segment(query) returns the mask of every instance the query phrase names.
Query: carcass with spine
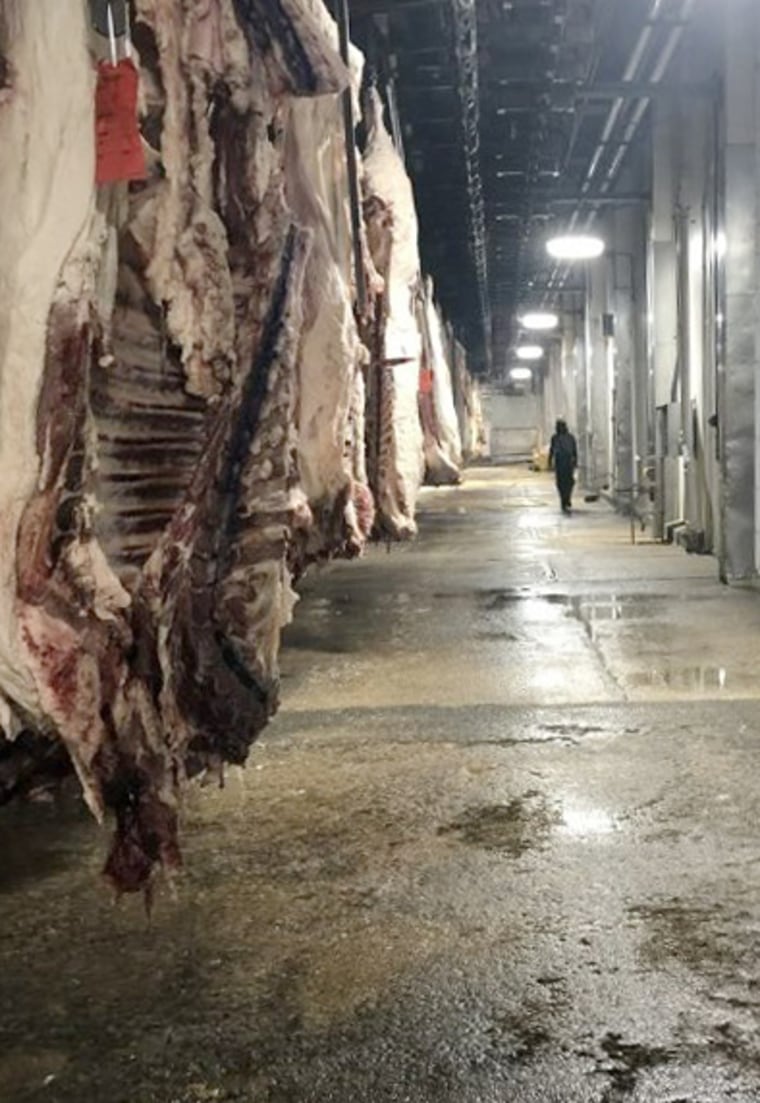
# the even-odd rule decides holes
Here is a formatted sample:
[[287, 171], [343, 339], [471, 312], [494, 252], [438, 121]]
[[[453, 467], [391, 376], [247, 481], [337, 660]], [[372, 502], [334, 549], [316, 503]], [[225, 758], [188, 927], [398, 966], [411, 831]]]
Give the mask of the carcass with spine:
[[[1, 31], [6, 85], [0, 106], [0, 142], [11, 154], [1, 166], [0, 383], [3, 399], [0, 501], [0, 687], [3, 703], [0, 783], [4, 799], [72, 763], [93, 813], [113, 812], [117, 828], [105, 870], [118, 889], [144, 889], [156, 864], [177, 865], [177, 792], [184, 776], [244, 761], [250, 744], [277, 706], [279, 635], [293, 608], [292, 575], [311, 540], [338, 550], [361, 543], [372, 521], [356, 506], [364, 491], [362, 449], [347, 442], [361, 407], [361, 355], [351, 317], [351, 290], [341, 283], [340, 245], [320, 225], [318, 181], [296, 197], [287, 186], [289, 164], [316, 160], [340, 132], [337, 102], [350, 77], [338, 54], [336, 27], [319, 0], [135, 0], [131, 12], [147, 173], [142, 183], [95, 187], [94, 60], [106, 47], [93, 34], [83, 0], [5, 0]], [[330, 399], [338, 412], [330, 431], [334, 454], [315, 482], [308, 459], [306, 374], [332, 373], [338, 358], [342, 370]], [[312, 257], [331, 262], [334, 355], [310, 340], [328, 306], [314, 303]], [[304, 128], [302, 115], [310, 111], [327, 119], [320, 134]]]
[[[393, 538], [413, 534], [415, 502], [426, 461], [418, 389], [425, 341], [436, 358], [434, 313], [421, 280], [412, 187], [373, 98], [362, 171], [366, 312], [357, 317], [340, 98], [348, 88], [358, 100], [362, 59], [355, 51], [342, 63], [335, 24], [321, 0], [131, 0], [132, 60], [139, 73], [139, 123], [145, 179], [96, 186], [95, 65], [110, 49], [90, 24], [91, 6], [82, 0], [4, 0], [0, 20], [0, 471], [0, 803], [74, 770], [95, 817], [113, 816], [116, 827], [104, 872], [119, 891], [149, 890], [155, 868], [178, 866], [178, 796], [185, 778], [245, 761], [249, 747], [277, 707], [279, 634], [294, 612], [294, 581], [314, 559], [360, 553], [372, 529]], [[448, 399], [444, 394], [447, 459], [457, 465]]]

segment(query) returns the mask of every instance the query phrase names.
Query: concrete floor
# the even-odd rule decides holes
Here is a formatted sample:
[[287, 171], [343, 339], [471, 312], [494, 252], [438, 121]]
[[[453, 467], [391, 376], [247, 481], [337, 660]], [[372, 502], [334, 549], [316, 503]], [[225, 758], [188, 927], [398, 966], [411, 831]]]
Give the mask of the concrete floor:
[[137, 900], [113, 907], [96, 877], [104, 842], [76, 802], [5, 809], [0, 816], [0, 1100], [75, 1103], [513, 1103], [612, 1103], [617, 1100], [698, 1103], [760, 1100], [760, 788], [757, 784], [760, 596], [719, 586], [714, 561], [651, 545], [631, 548], [627, 525], [598, 504], [561, 518], [547, 476], [473, 469], [463, 488], [425, 493], [419, 542], [325, 569], [309, 581], [283, 657], [283, 710], [241, 774], [190, 796], [185, 816], [186, 874], [147, 921]]

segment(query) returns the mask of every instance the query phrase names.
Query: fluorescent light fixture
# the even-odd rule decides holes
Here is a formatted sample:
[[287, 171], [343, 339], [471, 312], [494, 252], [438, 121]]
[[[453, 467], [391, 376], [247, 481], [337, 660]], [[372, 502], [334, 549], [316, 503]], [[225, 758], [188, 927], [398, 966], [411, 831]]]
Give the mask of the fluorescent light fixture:
[[527, 367], [513, 367], [509, 373], [510, 379], [515, 382], [526, 382], [532, 379], [533, 371]]
[[526, 345], [517, 346], [516, 355], [518, 359], [526, 361], [533, 361], [541, 359], [545, 353], [541, 345]]
[[715, 255], [718, 259], [722, 259], [726, 256], [727, 250], [727, 237], [724, 231], [720, 231], [715, 235], [714, 244], [714, 251]]
[[520, 322], [523, 327], [528, 330], [541, 331], [547, 331], [557, 328], [559, 321], [557, 314], [549, 312], [529, 312], [520, 317]]
[[597, 258], [603, 254], [605, 245], [602, 239], [591, 235], [577, 235], [573, 234], [556, 237], [548, 241], [546, 247], [550, 256], [559, 260], [585, 260]]

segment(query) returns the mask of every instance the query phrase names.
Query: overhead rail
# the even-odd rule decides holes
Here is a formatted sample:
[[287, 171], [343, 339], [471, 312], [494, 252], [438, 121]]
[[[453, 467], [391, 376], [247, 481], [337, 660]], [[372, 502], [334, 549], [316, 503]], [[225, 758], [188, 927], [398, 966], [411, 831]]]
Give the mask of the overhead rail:
[[488, 273], [485, 209], [480, 164], [480, 105], [476, 9], [475, 0], [451, 0], [454, 20], [454, 34], [464, 141], [465, 168], [468, 198], [470, 243], [476, 274], [485, 348], [486, 366], [490, 368], [492, 353], [491, 315]]
[[[577, 203], [568, 224], [568, 230], [577, 229], [581, 216], [582, 200], [589, 191], [607, 151], [613, 147], [615, 151], [599, 186], [600, 193], [608, 194], [618, 174], [651, 102], [652, 97], [649, 93], [642, 95], [616, 96], [603, 124], [598, 142], [585, 173]], [[622, 84], [633, 92], [640, 77], [657, 29], [661, 27], [668, 31], [657, 53], [655, 62], [647, 84], [660, 87], [687, 26], [695, 5], [695, 0], [683, 0], [678, 20], [658, 18], [662, 8], [662, 0], [653, 0], [649, 15], [630, 54], [624, 71]], [[544, 301], [562, 288], [569, 275], [569, 268], [556, 265], [546, 286]], [[638, 100], [637, 105], [620, 136], [613, 140], [628, 98]], [[588, 229], [593, 222], [596, 213], [592, 210], [585, 220], [584, 228]]]

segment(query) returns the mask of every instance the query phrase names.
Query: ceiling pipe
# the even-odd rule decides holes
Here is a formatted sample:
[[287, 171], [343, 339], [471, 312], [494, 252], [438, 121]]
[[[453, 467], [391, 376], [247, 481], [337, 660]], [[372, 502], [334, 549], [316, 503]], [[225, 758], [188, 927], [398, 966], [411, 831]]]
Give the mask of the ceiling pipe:
[[[590, 162], [582, 188], [584, 193], [589, 189], [607, 145], [626, 101], [622, 96], [617, 96], [613, 102], [602, 130], [600, 140]], [[622, 78], [624, 84], [633, 82], [637, 76], [640, 67], [653, 34], [653, 26], [652, 21], [661, 5], [662, 0], [654, 0], [648, 22], [642, 30], [630, 56]]]
[[[653, 25], [662, 7], [663, 0], [653, 0], [646, 23], [642, 29], [629, 57], [623, 74], [622, 83], [627, 84], [635, 81], [640, 66], [653, 35]], [[615, 125], [626, 101], [623, 96], [617, 96], [614, 101], [607, 115], [596, 150], [592, 156], [581, 190], [585, 195], [588, 191]], [[559, 284], [559, 288], [554, 288], [561, 271], [561, 266], [557, 264], [551, 274], [547, 291], [561, 289], [568, 277], [568, 268], [565, 269], [563, 278]], [[574, 232], [580, 216], [579, 206], [573, 213], [568, 225], [568, 232]], [[594, 222], [595, 212], [591, 212], [586, 221], [585, 229], [589, 229]]]
[[[628, 124], [601, 186], [602, 192], [607, 192], [612, 184], [643, 120], [651, 101], [651, 97], [645, 97], [639, 101]], [[695, 5], [695, 0], [684, 0], [681, 15], [682, 22], [673, 26], [650, 79], [651, 85], [658, 86], [662, 80], [683, 37], [688, 21]]]
[[[680, 43], [697, 0], [684, 0], [678, 22], [669, 22], [670, 30], [665, 44], [650, 78], [650, 83], [656, 86], [660, 84]], [[650, 104], [652, 98], [648, 96], [640, 100], [629, 122], [606, 174], [600, 190], [607, 193], [613, 183]], [[658, 25], [657, 14], [662, 6], [662, 0], [654, 0], [647, 25], [643, 29], [635, 45], [624, 73], [623, 82], [628, 83], [634, 81], [652, 36], [653, 28]], [[611, 108], [596, 151], [593, 156], [581, 190], [586, 193], [592, 181], [625, 101], [625, 97], [618, 97]], [[569, 269], [565, 269], [562, 280], [556, 283], [561, 268], [557, 265], [551, 274], [547, 289], [547, 296], [550, 291], [561, 291], [568, 277]], [[569, 224], [570, 232], [576, 227], [581, 209], [576, 207]], [[587, 218], [585, 229], [591, 228], [597, 213], [592, 211]]]
[[[539, 169], [537, 160], [533, 165], [529, 164], [524, 174], [517, 198], [523, 200], [520, 204], [521, 210], [516, 213], [516, 218], [512, 213], [500, 212], [495, 215], [496, 222], [510, 224], [516, 222], [518, 226], [529, 223], [529, 181], [534, 174], [555, 178], [559, 176], [559, 172], [543, 172]], [[548, 96], [536, 96], [532, 80], [528, 80], [529, 94], [535, 102], [515, 110], [497, 107], [496, 116], [508, 117], [515, 114], [536, 114], [542, 127], [546, 127], [546, 116], [551, 113]], [[545, 47], [552, 56], [552, 60], [547, 60], [547, 67], [544, 72], [544, 78], [551, 84], [557, 83], [554, 73], [554, 67], [559, 49], [559, 42], [544, 42]], [[516, 286], [521, 287], [525, 257], [524, 249], [518, 246], [514, 277]], [[540, 137], [540, 128], [533, 128], [529, 135], [528, 146], [528, 160], [532, 161], [538, 132]], [[511, 320], [507, 318], [501, 327], [509, 334], [511, 330]], [[555, 30], [560, 31], [564, 25], [562, 21], [555, 21]], [[513, 128], [517, 125], [514, 119], [510, 122]], [[549, 130], [555, 129], [550, 126]]]
[[[575, 100], [591, 101], [596, 100], [601, 101], [620, 98], [627, 100], [659, 96], [668, 94], [668, 89], [663, 89], [654, 79], [625, 82], [609, 82], [574, 91]], [[712, 94], [712, 85], [706, 81], [701, 82], [696, 81], [685, 83], [677, 90], [695, 96], [704, 96]]]

